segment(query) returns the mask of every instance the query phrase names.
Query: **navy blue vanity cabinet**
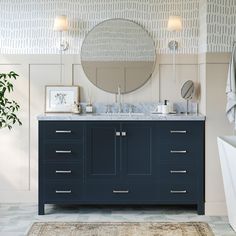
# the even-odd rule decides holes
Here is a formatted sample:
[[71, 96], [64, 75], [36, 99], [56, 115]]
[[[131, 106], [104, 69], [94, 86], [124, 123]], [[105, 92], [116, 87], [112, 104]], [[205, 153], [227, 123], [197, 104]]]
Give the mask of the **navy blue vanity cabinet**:
[[205, 121], [199, 121], [39, 121], [39, 214], [44, 214], [44, 204], [51, 204], [146, 204], [169, 205], [192, 205], [196, 206], [199, 214], [204, 214], [204, 152]]
[[85, 164], [86, 172], [86, 183], [97, 183], [101, 182], [102, 184], [107, 183], [113, 183], [118, 181], [120, 177], [120, 171], [119, 173], [120, 165], [119, 157], [120, 155], [120, 141], [119, 137], [120, 131], [120, 126], [119, 122], [88, 122], [86, 125], [86, 160]]
[[98, 122], [87, 122], [86, 127], [86, 154], [85, 169], [86, 177], [85, 182], [86, 201], [98, 202], [105, 204], [128, 204], [141, 203], [156, 199], [155, 193], [157, 193], [157, 189], [153, 187], [153, 182], [155, 181], [152, 154], [152, 123], [146, 122]]
[[139, 122], [132, 121], [130, 122], [123, 122], [121, 125], [121, 146], [122, 144], [121, 163], [122, 163], [121, 174], [123, 180], [132, 183], [143, 183], [150, 184], [156, 182], [156, 178], [155, 173], [156, 174], [155, 168], [157, 165], [157, 158], [154, 157], [153, 152], [153, 122], [143, 122], [139, 121]]
[[77, 203], [83, 199], [84, 165], [84, 125], [85, 124], [71, 121], [71, 122], [46, 121], [48, 122], [39, 122], [39, 210], [39, 215], [44, 214], [44, 204], [60, 204]]
[[205, 122], [203, 121], [165, 121], [158, 123], [154, 133], [156, 142], [155, 155], [159, 157], [158, 172], [158, 178], [160, 181], [160, 199], [163, 203], [170, 204], [188, 204], [197, 205], [198, 213], [200, 214], [204, 214], [204, 164]]

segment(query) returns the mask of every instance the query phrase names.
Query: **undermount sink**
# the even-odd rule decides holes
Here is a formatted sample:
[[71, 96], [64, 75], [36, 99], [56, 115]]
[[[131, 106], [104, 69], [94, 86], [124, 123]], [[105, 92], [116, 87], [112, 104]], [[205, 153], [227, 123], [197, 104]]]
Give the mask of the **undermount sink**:
[[144, 113], [133, 113], [126, 112], [122, 113], [99, 113], [95, 115], [106, 116], [142, 116], [146, 114]]

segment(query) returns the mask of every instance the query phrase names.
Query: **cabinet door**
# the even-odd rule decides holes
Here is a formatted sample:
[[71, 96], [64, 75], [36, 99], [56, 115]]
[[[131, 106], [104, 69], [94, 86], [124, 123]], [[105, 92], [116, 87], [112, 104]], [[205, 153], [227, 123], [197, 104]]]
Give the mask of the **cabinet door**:
[[121, 137], [122, 143], [122, 156], [121, 160], [122, 166], [122, 177], [131, 182], [135, 182], [142, 183], [146, 181], [151, 182], [155, 182], [154, 173], [153, 168], [155, 164], [155, 160], [153, 160], [152, 149], [152, 122], [137, 122], [126, 122], [122, 123], [121, 131], [124, 133]]
[[86, 163], [86, 181], [98, 183], [102, 180], [102, 183], [114, 181], [114, 180], [119, 178], [120, 161], [120, 137], [115, 133], [120, 132], [120, 124], [117, 122], [88, 122], [86, 130], [87, 134]]

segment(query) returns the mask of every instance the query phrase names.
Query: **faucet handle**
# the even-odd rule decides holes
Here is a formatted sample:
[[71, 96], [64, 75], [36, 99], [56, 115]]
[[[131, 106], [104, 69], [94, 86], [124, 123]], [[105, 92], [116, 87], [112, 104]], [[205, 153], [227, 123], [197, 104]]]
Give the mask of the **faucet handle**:
[[112, 113], [111, 110], [111, 106], [112, 105], [108, 104], [106, 106], [106, 113]]
[[131, 104], [129, 104], [128, 111], [129, 113], [133, 113], [133, 105]]

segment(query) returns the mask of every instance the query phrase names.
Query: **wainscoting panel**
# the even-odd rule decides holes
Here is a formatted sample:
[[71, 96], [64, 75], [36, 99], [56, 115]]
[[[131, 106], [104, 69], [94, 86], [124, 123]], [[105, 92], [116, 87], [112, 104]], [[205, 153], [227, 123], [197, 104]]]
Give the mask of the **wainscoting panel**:
[[[44, 113], [45, 93], [45, 85], [53, 84], [56, 85], [60, 83], [59, 55], [3, 55], [0, 59], [0, 72], [14, 70], [20, 74], [20, 78], [15, 82], [15, 91], [14, 96], [21, 106], [21, 110], [19, 116], [23, 123], [22, 127], [15, 126], [11, 132], [6, 129], [0, 130], [0, 202], [37, 202], [38, 146], [38, 134], [37, 115]], [[169, 99], [175, 101], [180, 101], [180, 88], [184, 81], [190, 79], [201, 83], [203, 100], [200, 101], [200, 106], [203, 113], [207, 111], [206, 143], [208, 147], [206, 154], [206, 182], [207, 186], [206, 197], [206, 206], [212, 206], [207, 210], [207, 214], [214, 212], [218, 214], [225, 214], [224, 210], [217, 211], [213, 203], [217, 202], [223, 205], [221, 209], [225, 209], [225, 205], [216, 142], [216, 135], [228, 134], [232, 131], [224, 115], [225, 105], [225, 89], [227, 66], [229, 55], [223, 54], [216, 55], [212, 54], [208, 55], [209, 66], [205, 61], [198, 60], [198, 55], [179, 55], [175, 58], [177, 63], [176, 70], [176, 82], [173, 81], [172, 55], [157, 55], [157, 62], [155, 70], [151, 79], [142, 87], [136, 91], [123, 96], [123, 102], [128, 102], [132, 103], [145, 101], [154, 102], [165, 99]], [[116, 102], [116, 95], [107, 93], [95, 87], [86, 77], [83, 71], [78, 55], [64, 55], [63, 60], [63, 84], [68, 85], [80, 85], [80, 102], [87, 102], [91, 94], [92, 102], [101, 102], [112, 103]], [[212, 186], [212, 181], [217, 184]], [[204, 58], [208, 57], [203, 55]]]
[[17, 113], [22, 123], [22, 126], [15, 125], [13, 129], [9, 132], [8, 128], [0, 129], [0, 196], [2, 191], [10, 191], [29, 190], [29, 182], [30, 178], [29, 173], [30, 168], [29, 155], [29, 90], [28, 69], [27, 65], [19, 63], [13, 64], [9, 61], [4, 59], [4, 63], [0, 62], [0, 73], [8, 73], [12, 70], [19, 74], [19, 78], [15, 81], [13, 79], [14, 87], [14, 94], [11, 98], [15, 100], [19, 103], [20, 107], [20, 111]]
[[[30, 142], [31, 170], [30, 168], [31, 176], [31, 187], [36, 190], [37, 183], [38, 165], [38, 127], [37, 116], [44, 113], [45, 109], [45, 85], [60, 85], [60, 66], [55, 64], [32, 64], [28, 67], [30, 68], [29, 72], [30, 88], [30, 138], [31, 136]], [[66, 77], [66, 82], [63, 84], [72, 85], [72, 80]]]
[[183, 65], [176, 65], [176, 72], [174, 77], [174, 70], [173, 65], [160, 65], [160, 91], [161, 91], [160, 95], [161, 101], [165, 100], [166, 99], [172, 101], [180, 102], [184, 102], [183, 98], [181, 96], [181, 88], [184, 83], [188, 80], [193, 80], [191, 81], [197, 82], [198, 80], [198, 65], [196, 64], [187, 64]]

